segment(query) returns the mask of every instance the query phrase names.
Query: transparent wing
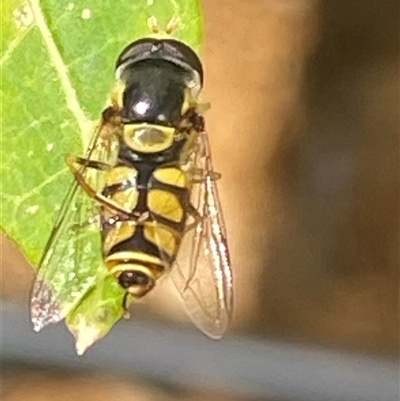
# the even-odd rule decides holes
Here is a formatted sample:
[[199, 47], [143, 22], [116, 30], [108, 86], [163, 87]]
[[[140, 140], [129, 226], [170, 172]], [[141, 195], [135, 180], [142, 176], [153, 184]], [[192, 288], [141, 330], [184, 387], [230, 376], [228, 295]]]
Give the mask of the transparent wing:
[[225, 227], [216, 184], [217, 174], [213, 172], [210, 150], [207, 134], [204, 132], [199, 136], [192, 167], [188, 167], [193, 171], [192, 206], [192, 216], [188, 221], [188, 231], [185, 235], [175, 264], [171, 271], [171, 277], [185, 304], [188, 314], [195, 325], [211, 338], [220, 338], [226, 330], [231, 319], [233, 304], [232, 276]]
[[[40, 330], [49, 323], [56, 323], [64, 318], [75, 307], [82, 297], [94, 284], [96, 280], [96, 272], [104, 266], [101, 257], [100, 219], [96, 204], [81, 188], [79, 184], [74, 180], [67, 193], [40, 262], [31, 297], [31, 319], [36, 331]], [[115, 136], [110, 133], [116, 128], [104, 122], [96, 130], [84, 159], [101, 163], [105, 165], [112, 162], [115, 144]], [[103, 184], [104, 170], [82, 165], [81, 172], [85, 178], [94, 188], [101, 189]]]

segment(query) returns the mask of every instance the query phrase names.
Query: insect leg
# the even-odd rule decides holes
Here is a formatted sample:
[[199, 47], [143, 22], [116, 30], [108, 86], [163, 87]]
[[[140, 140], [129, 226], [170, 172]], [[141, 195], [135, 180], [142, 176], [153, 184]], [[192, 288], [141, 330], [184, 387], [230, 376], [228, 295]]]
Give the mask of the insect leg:
[[193, 177], [192, 177], [190, 182], [193, 184], [199, 184], [204, 183], [209, 177], [212, 181], [216, 181], [221, 178], [221, 174], [217, 172], [209, 170], [205, 170], [200, 168], [194, 168], [191, 170], [191, 174], [193, 174]]
[[76, 164], [78, 164], [85, 167], [91, 168], [102, 171], [109, 171], [112, 167], [112, 166], [106, 163], [100, 161], [92, 160], [89, 159], [76, 156], [68, 155], [67, 158], [67, 164], [70, 166]]
[[128, 310], [127, 301], [128, 298], [130, 294], [128, 293], [130, 292], [125, 292], [124, 296], [123, 297], [122, 307], [124, 311], [123, 317], [124, 319], [128, 319], [130, 318], [130, 314]]
[[193, 223], [188, 224], [185, 228], [185, 233], [189, 232], [190, 231], [196, 227], [201, 221], [202, 217], [196, 208], [190, 203], [189, 204], [187, 207], [187, 213], [194, 219]]
[[88, 195], [95, 200], [104, 206], [105, 206], [128, 217], [132, 217], [132, 213], [130, 211], [123, 208], [117, 203], [110, 199], [109, 199], [102, 194], [98, 192], [91, 186], [86, 181], [84, 176], [80, 170], [73, 162], [75, 160], [67, 159], [67, 163], [71, 171], [74, 175], [77, 182]]

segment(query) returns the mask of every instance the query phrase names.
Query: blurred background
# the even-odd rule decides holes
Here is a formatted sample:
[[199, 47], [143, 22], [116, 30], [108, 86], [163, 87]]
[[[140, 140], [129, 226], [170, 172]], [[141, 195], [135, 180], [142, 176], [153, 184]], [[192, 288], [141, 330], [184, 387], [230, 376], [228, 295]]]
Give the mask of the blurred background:
[[[1, 295], [5, 308], [3, 312], [3, 399], [8, 401], [31, 400], [211, 400], [396, 400], [399, 336], [399, 176], [399, 78], [399, 4], [397, 0], [314, 1], [310, 0], [204, 0], [206, 31], [203, 55], [206, 77], [205, 98], [213, 104], [206, 118], [216, 167], [224, 176], [219, 185], [230, 242], [236, 291], [236, 307], [232, 329], [220, 343], [203, 340], [194, 329], [186, 327], [181, 305], [167, 288], [136, 309], [133, 321], [120, 323], [107, 339], [98, 343], [81, 360], [73, 356], [72, 338], [61, 328], [49, 330], [40, 338], [31, 333], [27, 320], [29, 292], [34, 273], [10, 242], [2, 241]], [[377, 398], [362, 384], [369, 378], [386, 391]], [[57, 344], [57, 348], [39, 353], [44, 342]], [[390, 377], [385, 372], [391, 375], [392, 393], [382, 382]], [[142, 359], [127, 359], [126, 355], [135, 355], [137, 347]], [[17, 338], [30, 339], [27, 345], [18, 344]]]

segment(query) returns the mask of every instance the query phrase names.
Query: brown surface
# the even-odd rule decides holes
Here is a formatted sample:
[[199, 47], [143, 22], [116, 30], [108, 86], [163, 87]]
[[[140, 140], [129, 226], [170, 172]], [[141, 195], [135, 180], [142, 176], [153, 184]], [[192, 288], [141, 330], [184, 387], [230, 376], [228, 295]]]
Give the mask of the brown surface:
[[3, 401], [99, 401], [173, 401], [177, 400], [184, 401], [200, 401], [204, 400], [217, 401], [242, 401], [239, 398], [212, 393], [199, 390], [175, 389], [158, 388], [150, 383], [144, 383], [139, 380], [104, 375], [86, 375], [79, 372], [63, 371], [52, 372], [47, 370], [38, 371], [34, 372], [28, 369], [16, 369], [16, 372], [8, 372], [3, 378], [3, 385], [0, 394]]
[[[295, 338], [370, 352], [396, 353], [398, 346], [398, 77], [398, 38], [396, 1], [348, 1], [325, 2], [294, 0], [247, 1], [237, 0], [222, 1], [206, 0], [204, 4], [207, 27], [205, 49], [206, 86], [205, 97], [213, 106], [207, 117], [216, 168], [223, 173], [220, 189], [225, 211], [234, 265], [237, 306], [234, 323], [235, 329]], [[3, 251], [3, 298], [26, 303], [32, 274], [30, 268], [6, 246]], [[181, 310], [161, 293], [152, 302], [153, 308], [174, 318]]]

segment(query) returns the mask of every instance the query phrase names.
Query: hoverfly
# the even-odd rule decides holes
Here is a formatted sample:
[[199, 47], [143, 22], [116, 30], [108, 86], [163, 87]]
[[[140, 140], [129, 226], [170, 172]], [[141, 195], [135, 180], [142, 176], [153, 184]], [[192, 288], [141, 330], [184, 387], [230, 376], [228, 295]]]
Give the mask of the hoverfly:
[[[125, 292], [122, 308], [127, 308], [127, 299], [141, 299], [154, 288], [161, 277], [169, 275], [183, 300], [191, 320], [210, 338], [220, 338], [228, 326], [232, 311], [232, 279], [226, 235], [216, 184], [219, 174], [213, 171], [208, 139], [202, 114], [205, 108], [199, 99], [203, 81], [202, 63], [192, 48], [170, 36], [171, 29], [162, 32], [152, 23], [152, 34], [129, 44], [120, 54], [116, 63], [117, 82], [111, 97], [111, 105], [103, 111], [102, 118], [84, 157], [68, 157], [67, 163], [76, 179], [67, 194], [44, 252], [33, 289], [31, 304], [31, 319], [37, 331], [49, 323], [55, 323], [65, 318], [76, 305], [84, 292], [97, 283], [95, 278], [85, 274], [85, 267], [94, 264], [114, 278]], [[98, 260], [93, 259], [93, 234], [98, 242]]]

